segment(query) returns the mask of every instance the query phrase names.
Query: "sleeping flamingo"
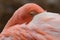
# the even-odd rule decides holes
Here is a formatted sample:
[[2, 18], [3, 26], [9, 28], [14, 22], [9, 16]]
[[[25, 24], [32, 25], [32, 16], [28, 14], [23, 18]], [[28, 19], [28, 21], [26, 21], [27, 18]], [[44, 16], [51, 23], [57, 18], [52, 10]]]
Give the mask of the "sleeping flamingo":
[[0, 36], [0, 40], [59, 40], [60, 38], [60, 31], [58, 30], [60, 30], [59, 26], [60, 28], [60, 18], [59, 20], [60, 16], [59, 14], [58, 14], [45, 11], [45, 10], [36, 4], [32, 3], [27, 3], [29, 4], [26, 4], [18, 9], [13, 15], [7, 23], [5, 27], [1, 33]]

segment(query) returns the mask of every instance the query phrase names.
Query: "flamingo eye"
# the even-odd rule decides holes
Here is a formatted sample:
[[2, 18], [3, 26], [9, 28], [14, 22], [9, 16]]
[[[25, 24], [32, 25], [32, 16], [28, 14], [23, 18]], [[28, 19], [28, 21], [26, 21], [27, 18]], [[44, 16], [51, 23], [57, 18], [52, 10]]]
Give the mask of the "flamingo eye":
[[38, 13], [34, 12], [30, 12], [31, 17], [32, 16], [34, 16]]

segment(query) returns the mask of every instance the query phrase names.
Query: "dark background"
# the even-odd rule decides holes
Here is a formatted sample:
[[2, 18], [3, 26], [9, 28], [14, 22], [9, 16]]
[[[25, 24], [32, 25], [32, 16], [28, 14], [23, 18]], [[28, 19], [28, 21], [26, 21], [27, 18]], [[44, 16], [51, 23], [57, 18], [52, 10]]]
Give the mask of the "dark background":
[[60, 0], [0, 0], [0, 32], [1, 32], [7, 22], [12, 15], [13, 15], [14, 11], [26, 3], [35, 3], [39, 5], [46, 10], [51, 12], [60, 13]]

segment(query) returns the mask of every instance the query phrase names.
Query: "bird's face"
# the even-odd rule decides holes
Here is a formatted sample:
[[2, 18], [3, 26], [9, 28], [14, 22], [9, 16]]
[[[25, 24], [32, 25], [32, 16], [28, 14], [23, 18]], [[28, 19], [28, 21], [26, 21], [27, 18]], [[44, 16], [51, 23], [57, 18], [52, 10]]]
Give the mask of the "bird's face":
[[27, 24], [32, 20], [34, 16], [38, 14], [39, 13], [33, 12], [29, 12], [31, 13], [27, 13], [22, 16], [22, 18], [23, 24], [25, 22]]

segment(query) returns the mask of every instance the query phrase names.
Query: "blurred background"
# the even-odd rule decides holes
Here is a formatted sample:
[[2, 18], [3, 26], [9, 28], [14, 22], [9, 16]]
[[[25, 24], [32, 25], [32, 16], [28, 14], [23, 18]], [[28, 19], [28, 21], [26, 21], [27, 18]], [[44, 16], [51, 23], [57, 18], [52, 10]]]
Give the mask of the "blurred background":
[[27, 3], [35, 3], [39, 5], [46, 10], [50, 12], [60, 13], [60, 0], [0, 0], [0, 33], [2, 31], [5, 25], [10, 18], [13, 14], [15, 11], [16, 10], [23, 5]]

